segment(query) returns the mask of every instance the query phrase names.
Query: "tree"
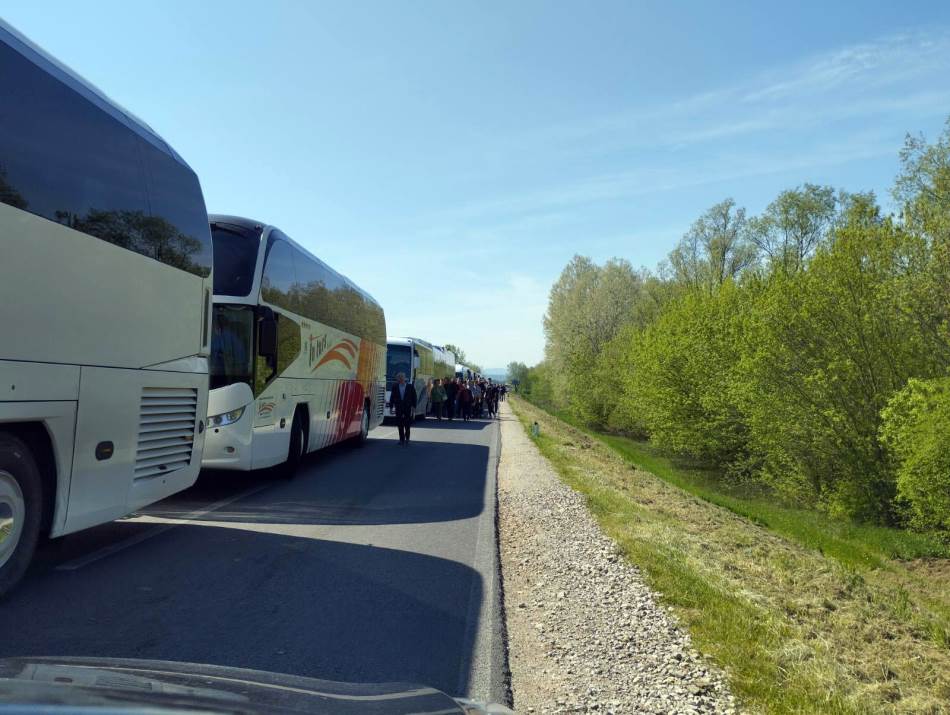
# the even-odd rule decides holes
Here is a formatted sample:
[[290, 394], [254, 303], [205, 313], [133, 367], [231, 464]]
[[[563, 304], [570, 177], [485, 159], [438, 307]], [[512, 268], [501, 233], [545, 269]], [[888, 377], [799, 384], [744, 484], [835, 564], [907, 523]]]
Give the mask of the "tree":
[[1, 163], [0, 166], [0, 202], [20, 209], [26, 209], [28, 205], [25, 199], [9, 182], [5, 171]]
[[841, 515], [876, 521], [894, 521], [894, 472], [888, 467], [879, 438], [880, 413], [892, 395], [912, 377], [936, 377], [947, 367], [929, 345], [915, 318], [900, 307], [904, 288], [927, 264], [926, 242], [887, 219], [863, 196], [850, 201], [832, 241], [819, 248], [805, 270], [792, 275], [774, 274], [756, 304], [741, 365], [740, 405], [749, 422], [753, 450], [762, 457], [762, 478], [782, 493]]
[[729, 281], [713, 294], [690, 291], [669, 305], [654, 323], [633, 337], [629, 344], [631, 368], [624, 371], [626, 398], [633, 406], [628, 415], [639, 422], [657, 444], [672, 451], [720, 465], [745, 468], [749, 428], [735, 398], [734, 387], [742, 378], [737, 369], [743, 346], [744, 316], [751, 308], [754, 293]]
[[444, 346], [444, 350], [450, 351], [454, 353], [456, 362], [460, 364], [466, 364], [466, 356], [464, 351], [459, 347], [455, 345], [447, 342]]
[[752, 241], [766, 258], [772, 268], [788, 274], [802, 269], [806, 261], [827, 237], [834, 223], [837, 213], [838, 200], [834, 188], [805, 183], [802, 187], [783, 191], [767, 208], [762, 216], [750, 220], [750, 237]]
[[907, 136], [901, 154], [902, 169], [894, 188], [894, 196], [903, 208], [903, 217], [909, 227], [925, 235], [934, 242], [943, 243], [950, 242], [950, 117], [941, 135], [934, 144], [928, 144], [923, 136]]
[[603, 413], [592, 396], [595, 361], [602, 348], [634, 315], [633, 306], [641, 299], [642, 279], [626, 260], [612, 259], [601, 267], [586, 257], [574, 256], [552, 288], [544, 321], [546, 340], [546, 359], [551, 366], [553, 394], [561, 396], [561, 407], [569, 407], [580, 417], [598, 422]]
[[525, 363], [512, 361], [507, 365], [507, 380], [513, 383], [521, 383], [525, 382], [529, 369]]
[[443, 346], [445, 350], [453, 352], [455, 356], [456, 363], [461, 364], [466, 366], [474, 372], [480, 373], [482, 369], [481, 366], [473, 362], [469, 359], [461, 348], [451, 343], [448, 343]]
[[[546, 339], [545, 361], [529, 369], [514, 363], [511, 369], [525, 374], [522, 390], [531, 400], [548, 408], [565, 409], [592, 427], [648, 436], [657, 445], [719, 467], [785, 499], [850, 518], [950, 530], [950, 452], [946, 448], [950, 408], [950, 121], [935, 143], [909, 136], [901, 153], [902, 169], [893, 193], [901, 206], [900, 217], [883, 216], [873, 193], [846, 193], [807, 183], [780, 193], [759, 217], [749, 220], [730, 198], [710, 208], [693, 224], [656, 275], [634, 270], [620, 258], [602, 265], [575, 255], [552, 288], [544, 324]], [[755, 270], [760, 257], [768, 270]]]
[[748, 223], [744, 208], [736, 208], [735, 201], [729, 198], [708, 209], [692, 226], [669, 256], [669, 262], [675, 280], [690, 289], [712, 290], [722, 285], [726, 280], [735, 279], [745, 270], [756, 263], [757, 255], [755, 246], [748, 238]]
[[536, 404], [546, 408], [556, 408], [553, 398], [554, 394], [552, 370], [547, 362], [543, 361], [528, 369], [525, 379], [519, 387], [519, 394]]
[[896, 477], [898, 494], [909, 506], [911, 522], [917, 526], [950, 531], [950, 454], [946, 442], [950, 429], [950, 377], [930, 380], [912, 380], [890, 400], [882, 415], [881, 437], [896, 465]]
[[950, 364], [950, 253], [950, 118], [937, 142], [928, 145], [923, 137], [907, 137], [901, 154], [902, 168], [893, 192], [895, 199], [901, 203], [904, 225], [926, 241], [932, 256], [924, 271], [904, 292], [904, 307], [914, 315], [931, 341], [933, 348], [941, 353]]

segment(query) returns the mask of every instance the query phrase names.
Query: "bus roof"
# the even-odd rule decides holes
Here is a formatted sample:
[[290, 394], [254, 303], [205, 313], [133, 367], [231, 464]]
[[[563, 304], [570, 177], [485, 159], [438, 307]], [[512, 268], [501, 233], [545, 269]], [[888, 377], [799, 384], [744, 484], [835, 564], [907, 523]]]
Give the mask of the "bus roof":
[[[214, 224], [232, 225], [247, 231], [264, 233], [268, 228], [278, 228], [271, 224], [240, 216], [221, 214], [209, 214], [209, 223]], [[337, 276], [349, 287], [357, 292], [364, 298], [376, 306], [380, 305], [370, 294], [358, 286], [354, 282], [325, 263], [289, 236], [283, 235], [295, 248], [319, 263], [332, 273]]]
[[0, 41], [46, 73], [54, 78], [121, 123], [193, 173], [192, 169], [176, 151], [156, 132], [144, 122], [109, 98], [99, 89], [36, 45], [0, 18]]
[[408, 345], [412, 343], [416, 343], [433, 350], [443, 350], [443, 348], [434, 345], [422, 339], [410, 337], [399, 337], [387, 336], [387, 344], [400, 345]]

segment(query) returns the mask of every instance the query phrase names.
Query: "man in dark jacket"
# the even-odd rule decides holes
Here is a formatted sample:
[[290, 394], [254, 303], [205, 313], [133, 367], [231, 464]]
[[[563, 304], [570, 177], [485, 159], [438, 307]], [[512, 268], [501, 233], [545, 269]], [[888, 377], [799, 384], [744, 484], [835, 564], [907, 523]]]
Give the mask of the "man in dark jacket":
[[406, 381], [406, 375], [401, 372], [397, 374], [397, 383], [392, 387], [390, 398], [390, 407], [392, 412], [396, 416], [400, 445], [407, 445], [409, 441], [411, 425], [414, 415], [414, 410], [417, 404], [417, 396], [414, 386]]
[[455, 400], [458, 389], [457, 381], [453, 379], [451, 380], [446, 380], [445, 388], [446, 392], [446, 411], [449, 421], [452, 421], [455, 409]]

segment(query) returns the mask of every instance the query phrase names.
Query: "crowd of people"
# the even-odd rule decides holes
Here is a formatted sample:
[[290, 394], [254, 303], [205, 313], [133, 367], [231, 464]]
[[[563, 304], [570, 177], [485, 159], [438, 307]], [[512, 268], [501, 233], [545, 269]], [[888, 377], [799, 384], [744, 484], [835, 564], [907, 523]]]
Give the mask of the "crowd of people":
[[[481, 378], [468, 380], [457, 377], [430, 380], [423, 389], [428, 393], [428, 414], [436, 417], [439, 421], [459, 419], [466, 421], [486, 416], [492, 420], [498, 416], [498, 404], [506, 398], [507, 385], [495, 383], [490, 379]], [[400, 445], [405, 446], [409, 444], [412, 422], [416, 416], [417, 394], [414, 386], [407, 379], [405, 373], [399, 372], [392, 387], [388, 406], [396, 419]]]
[[504, 400], [507, 392], [507, 386], [485, 378], [468, 380], [457, 378], [434, 379], [427, 387], [429, 394], [430, 414], [440, 420], [444, 418], [450, 421], [457, 418], [464, 421], [485, 416], [492, 419], [497, 416], [499, 402]]

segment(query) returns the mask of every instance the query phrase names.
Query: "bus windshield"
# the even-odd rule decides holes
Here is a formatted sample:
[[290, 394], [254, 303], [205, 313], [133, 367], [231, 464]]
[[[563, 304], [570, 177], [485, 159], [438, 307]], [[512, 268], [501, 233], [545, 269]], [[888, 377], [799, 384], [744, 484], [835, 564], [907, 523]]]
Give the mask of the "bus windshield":
[[250, 292], [253, 284], [260, 241], [260, 232], [245, 231], [236, 226], [226, 226], [214, 223], [211, 229], [213, 244], [214, 278], [214, 294], [241, 297], [247, 296]]
[[253, 373], [253, 340], [255, 319], [253, 307], [238, 305], [215, 304], [213, 311], [213, 328], [211, 344], [210, 373], [210, 388], [214, 389], [243, 381], [252, 387]]
[[387, 355], [386, 378], [387, 383], [392, 383], [396, 381], [396, 375], [401, 372], [405, 374], [408, 380], [411, 381], [412, 375], [411, 355], [409, 346], [389, 345], [387, 348]]

